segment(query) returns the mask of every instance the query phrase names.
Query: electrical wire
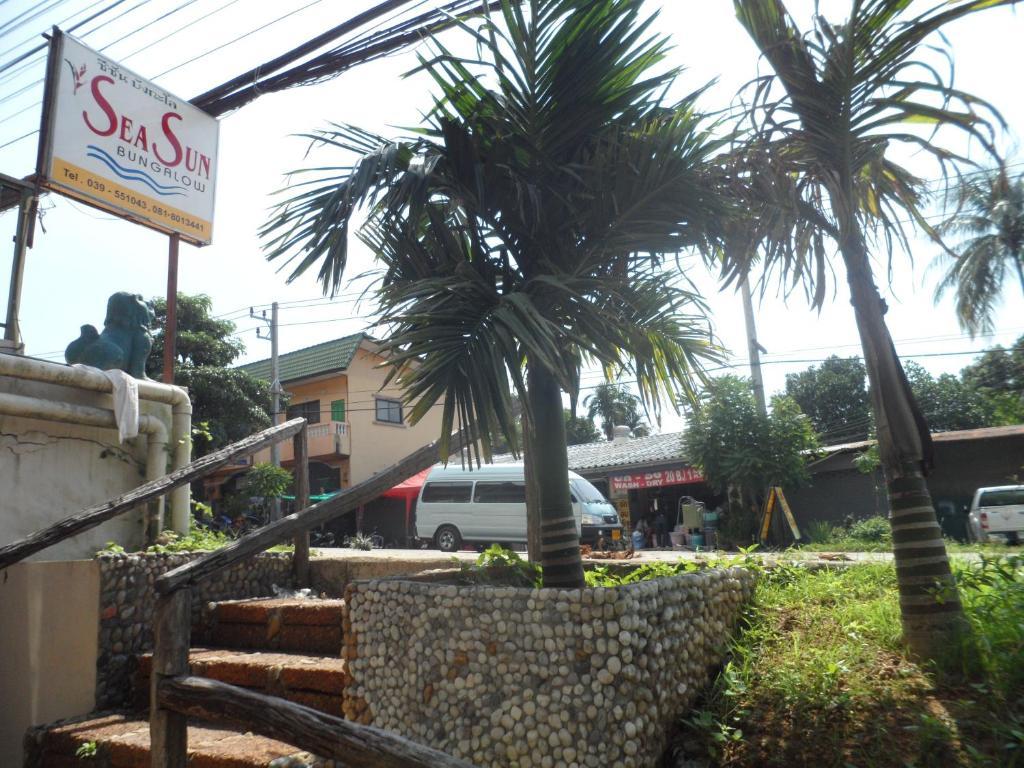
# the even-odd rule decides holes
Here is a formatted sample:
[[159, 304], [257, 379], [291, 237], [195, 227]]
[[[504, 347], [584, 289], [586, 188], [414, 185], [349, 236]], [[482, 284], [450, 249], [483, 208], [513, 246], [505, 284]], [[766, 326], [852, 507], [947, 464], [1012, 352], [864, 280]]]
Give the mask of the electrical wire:
[[[128, 0], [115, 0], [107, 6], [91, 16], [75, 24], [66, 31], [70, 33], [121, 5]], [[15, 59], [0, 66], [0, 73], [28, 57], [47, 49], [49, 43], [43, 43]], [[17, 71], [20, 72], [37, 62], [41, 61], [46, 58], [45, 54], [33, 60]], [[82, 36], [84, 37], [102, 28], [104, 24], [86, 32]], [[110, 21], [115, 21], [123, 16], [128, 12], [124, 12]], [[4, 82], [10, 79], [16, 73], [4, 77]]]
[[[58, 22], [57, 26], [62, 27], [79, 14], [84, 13], [101, 4], [105, 0], [94, 0], [91, 5], [77, 11]], [[30, 43], [38, 37], [34, 34], [0, 53], [0, 59], [15, 51], [22, 46]], [[30, 56], [35, 52], [42, 49], [37, 47], [34, 51], [31, 51], [26, 55]], [[10, 65], [0, 66], [0, 72], [1, 72]], [[44, 49], [46, 44], [43, 44]]]
[[213, 54], [254, 34], [278, 23], [324, 1], [325, 0], [312, 0], [312, 1], [298, 8], [229, 41], [192, 58], [178, 64], [156, 75], [151, 79], [155, 80], [192, 63]]
[[69, 0], [51, 0], [49, 6], [45, 3], [35, 5], [15, 16], [15, 18], [1, 25], [0, 26], [0, 37], [6, 36], [42, 15], [66, 3]]

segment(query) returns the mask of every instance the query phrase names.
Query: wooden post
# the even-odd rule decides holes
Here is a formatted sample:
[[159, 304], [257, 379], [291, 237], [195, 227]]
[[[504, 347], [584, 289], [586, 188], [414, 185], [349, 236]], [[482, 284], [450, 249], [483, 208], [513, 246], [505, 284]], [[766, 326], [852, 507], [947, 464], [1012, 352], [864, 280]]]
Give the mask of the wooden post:
[[[306, 509], [310, 503], [309, 467], [308, 458], [308, 446], [307, 437], [308, 425], [303, 425], [300, 431], [293, 437], [294, 459], [293, 468], [296, 512], [300, 512]], [[309, 587], [309, 531], [307, 527], [294, 536], [294, 551], [293, 562], [294, 576], [297, 588]]]
[[176, 312], [178, 261], [180, 234], [172, 233], [169, 239], [167, 291], [167, 310], [164, 334], [163, 367], [163, 383], [174, 384], [174, 363], [176, 352], [177, 323]]
[[160, 707], [159, 687], [163, 679], [188, 676], [191, 620], [191, 592], [187, 586], [164, 595], [158, 596], [154, 615], [154, 646], [150, 687], [150, 716], [151, 768], [187, 768], [187, 720], [184, 714]]

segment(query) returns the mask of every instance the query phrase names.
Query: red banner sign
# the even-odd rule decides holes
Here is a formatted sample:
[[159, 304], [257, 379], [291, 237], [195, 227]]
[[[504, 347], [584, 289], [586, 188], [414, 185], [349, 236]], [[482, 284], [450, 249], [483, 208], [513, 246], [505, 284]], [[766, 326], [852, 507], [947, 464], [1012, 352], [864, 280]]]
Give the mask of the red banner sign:
[[612, 495], [617, 495], [633, 489], [639, 489], [693, 483], [703, 481], [704, 477], [698, 469], [691, 467], [682, 467], [680, 468], [614, 476], [610, 478]]

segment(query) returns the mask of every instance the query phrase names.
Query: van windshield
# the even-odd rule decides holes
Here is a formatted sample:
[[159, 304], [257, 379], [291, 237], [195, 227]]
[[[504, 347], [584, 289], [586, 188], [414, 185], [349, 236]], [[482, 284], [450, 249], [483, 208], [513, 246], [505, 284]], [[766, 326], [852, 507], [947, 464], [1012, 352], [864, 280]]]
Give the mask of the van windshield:
[[1020, 488], [1016, 488], [988, 491], [981, 494], [979, 502], [979, 507], [990, 507], [1020, 505], [1024, 505], [1024, 487]]
[[571, 485], [572, 489], [577, 497], [583, 502], [594, 503], [600, 503], [611, 504], [604, 497], [599, 490], [588, 481], [584, 479], [573, 479]]

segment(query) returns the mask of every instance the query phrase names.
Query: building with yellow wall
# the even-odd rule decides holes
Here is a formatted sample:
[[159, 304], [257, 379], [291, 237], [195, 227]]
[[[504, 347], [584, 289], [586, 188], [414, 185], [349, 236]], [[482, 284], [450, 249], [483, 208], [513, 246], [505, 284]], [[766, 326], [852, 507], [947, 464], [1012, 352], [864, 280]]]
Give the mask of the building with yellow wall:
[[[384, 383], [390, 369], [378, 344], [368, 335], [360, 333], [283, 354], [279, 358], [280, 381], [287, 398], [286, 418], [301, 416], [307, 418], [311, 494], [329, 493], [365, 480], [422, 446], [437, 439], [440, 435], [441, 403], [414, 425], [409, 424], [399, 388], [392, 382], [385, 388]], [[271, 381], [271, 363], [268, 359], [240, 366], [256, 378]], [[290, 469], [294, 459], [292, 445], [285, 441], [281, 446], [282, 465]], [[244, 465], [227, 468], [211, 485], [221, 485], [230, 475], [244, 472]], [[269, 461], [269, 449], [254, 457], [256, 463]]]

